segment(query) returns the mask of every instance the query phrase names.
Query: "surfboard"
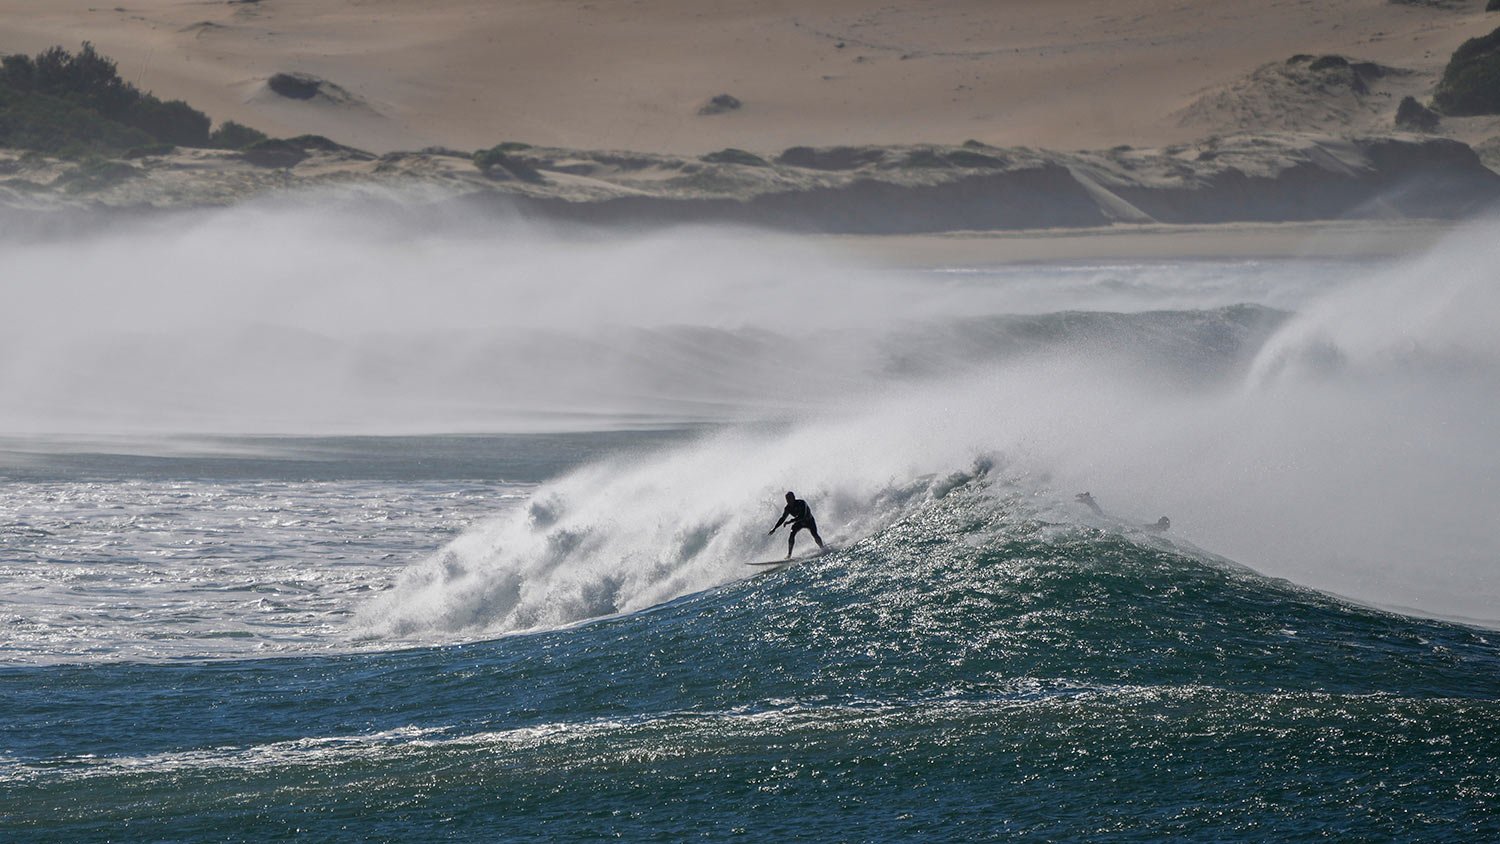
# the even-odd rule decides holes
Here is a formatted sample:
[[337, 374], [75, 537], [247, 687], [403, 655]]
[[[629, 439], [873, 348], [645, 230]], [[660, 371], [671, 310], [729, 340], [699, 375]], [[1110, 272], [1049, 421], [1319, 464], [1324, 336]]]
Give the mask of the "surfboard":
[[747, 563], [747, 565], [763, 567], [789, 565], [803, 562], [821, 557], [835, 550], [831, 545], [814, 552], [799, 555], [789, 558]]

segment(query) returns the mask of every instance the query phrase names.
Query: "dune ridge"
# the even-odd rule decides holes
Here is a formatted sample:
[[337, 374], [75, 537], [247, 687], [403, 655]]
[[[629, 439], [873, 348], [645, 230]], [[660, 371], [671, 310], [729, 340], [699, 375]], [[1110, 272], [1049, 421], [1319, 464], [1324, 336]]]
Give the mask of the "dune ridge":
[[769, 159], [739, 150], [699, 157], [516, 146], [487, 157], [440, 149], [378, 156], [311, 137], [252, 152], [180, 150], [96, 171], [99, 165], [23, 156], [0, 157], [0, 206], [12, 209], [8, 223], [40, 212], [106, 208], [131, 213], [222, 205], [300, 190], [395, 198], [580, 223], [647, 226], [708, 222], [832, 234], [893, 234], [1139, 225], [1375, 219], [1461, 219], [1500, 202], [1500, 175], [1486, 168], [1472, 149], [1458, 141], [1414, 135], [1351, 137], [1290, 133], [1229, 136], [1153, 149], [1125, 148], [1073, 153], [985, 145], [795, 148]]

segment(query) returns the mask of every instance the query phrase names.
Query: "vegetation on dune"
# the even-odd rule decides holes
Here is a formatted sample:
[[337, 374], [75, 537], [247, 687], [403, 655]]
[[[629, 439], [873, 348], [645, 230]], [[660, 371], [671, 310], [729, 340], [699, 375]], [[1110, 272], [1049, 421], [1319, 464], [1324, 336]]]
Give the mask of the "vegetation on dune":
[[1437, 131], [1440, 125], [1440, 118], [1437, 113], [1419, 103], [1414, 97], [1406, 96], [1400, 101], [1395, 117], [1395, 124], [1398, 129], [1422, 132], [1432, 132]]
[[762, 167], [770, 165], [764, 158], [744, 150], [736, 148], [726, 148], [722, 150], [701, 156], [701, 160], [708, 163], [725, 164], [733, 164]]
[[1487, 35], [1466, 41], [1454, 52], [1435, 91], [1433, 102], [1436, 109], [1446, 115], [1457, 116], [1500, 114], [1500, 28]]
[[123, 162], [92, 157], [84, 160], [80, 166], [61, 175], [55, 184], [59, 184], [67, 191], [74, 194], [95, 192], [112, 186], [129, 179], [141, 177], [142, 172], [139, 168]]
[[918, 148], [907, 153], [895, 164], [899, 167], [925, 169], [947, 169], [958, 168], [981, 169], [997, 169], [1007, 167], [1007, 162], [1003, 158], [974, 151], [970, 148], [966, 149]]
[[209, 140], [211, 147], [223, 149], [244, 149], [254, 144], [268, 139], [267, 135], [257, 130], [233, 121], [226, 121], [211, 134]]
[[787, 149], [776, 158], [777, 163], [789, 166], [828, 171], [855, 170], [867, 165], [879, 162], [885, 155], [885, 151], [877, 147], [863, 147], [843, 146], [820, 148], [798, 146]]
[[730, 94], [721, 94], [713, 97], [698, 110], [699, 116], [708, 116], [726, 113], [740, 109], [743, 105], [742, 101]]
[[197, 147], [238, 148], [266, 137], [252, 129], [229, 121], [211, 132], [211, 118], [180, 100], [163, 100], [119, 78], [116, 63], [99, 53], [86, 41], [76, 55], [57, 45], [33, 56], [17, 54], [0, 57], [0, 146], [33, 150], [66, 157], [81, 157], [93, 154], [122, 154], [134, 149], [160, 149], [163, 145]]
[[529, 145], [517, 142], [504, 142], [494, 147], [474, 153], [472, 160], [480, 171], [492, 178], [501, 179], [513, 179], [525, 182], [538, 183], [545, 182], [545, 178], [536, 167], [513, 154], [529, 149]]
[[251, 142], [239, 146], [241, 159], [258, 166], [273, 168], [290, 168], [309, 157], [313, 151], [333, 153], [349, 158], [372, 160], [376, 157], [369, 153], [339, 144], [321, 135], [306, 134], [285, 139], [268, 138], [256, 132], [259, 137]]

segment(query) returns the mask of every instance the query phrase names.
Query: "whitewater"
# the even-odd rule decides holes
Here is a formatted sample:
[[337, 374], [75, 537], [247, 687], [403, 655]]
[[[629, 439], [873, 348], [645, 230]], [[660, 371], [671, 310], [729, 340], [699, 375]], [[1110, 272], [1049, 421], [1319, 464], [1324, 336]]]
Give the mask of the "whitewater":
[[[1487, 726], [1500, 711], [1500, 544], [1492, 530], [1500, 492], [1500, 291], [1494, 222], [1459, 228], [1429, 253], [1402, 258], [1157, 260], [899, 268], [873, 263], [852, 242], [710, 228], [621, 233], [307, 198], [105, 226], [86, 234], [0, 239], [7, 303], [0, 320], [0, 834], [17, 840], [314, 838], [807, 837], [835, 840], [1116, 837], [1123, 840], [1486, 837], [1500, 832], [1500, 747]], [[785, 535], [767, 536], [787, 489], [809, 501], [835, 553], [768, 573], [745, 564], [784, 554]]]

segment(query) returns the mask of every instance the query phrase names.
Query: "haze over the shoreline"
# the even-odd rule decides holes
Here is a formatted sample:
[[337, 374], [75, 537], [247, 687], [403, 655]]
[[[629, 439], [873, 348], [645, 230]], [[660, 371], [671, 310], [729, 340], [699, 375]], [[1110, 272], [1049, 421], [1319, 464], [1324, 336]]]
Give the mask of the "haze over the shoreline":
[[[1482, 4], [1367, 0], [1297, 3], [1280, 0], [1071, 0], [1043, 3], [970, 0], [877, 7], [846, 0], [809, 4], [650, 0], [632, 3], [349, 0], [313, 3], [276, 0], [218, 3], [144, 0], [117, 7], [74, 0], [8, 0], [0, 30], [0, 54], [90, 42], [118, 61], [122, 77], [163, 97], [184, 99], [219, 120], [237, 120], [276, 135], [314, 133], [376, 152], [440, 145], [470, 150], [513, 139], [543, 145], [695, 154], [728, 147], [774, 151], [794, 145], [956, 143], [972, 138], [994, 145], [1069, 149], [1172, 143], [1236, 129], [1230, 110], [1184, 122], [1181, 109], [1263, 66], [1299, 54], [1336, 54], [1408, 70], [1395, 93], [1428, 89], [1456, 45], [1494, 27]], [[328, 82], [320, 96], [296, 101], [269, 92], [265, 81], [275, 73], [307, 73]], [[1495, 134], [1495, 120], [1471, 119], [1444, 126], [1449, 135], [1473, 144]], [[1389, 129], [1389, 116], [1373, 106], [1322, 129]], [[718, 94], [732, 94], [743, 107], [703, 117], [698, 108]]]

